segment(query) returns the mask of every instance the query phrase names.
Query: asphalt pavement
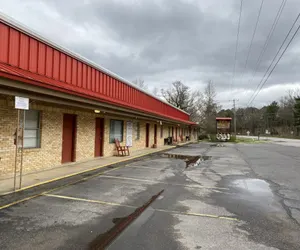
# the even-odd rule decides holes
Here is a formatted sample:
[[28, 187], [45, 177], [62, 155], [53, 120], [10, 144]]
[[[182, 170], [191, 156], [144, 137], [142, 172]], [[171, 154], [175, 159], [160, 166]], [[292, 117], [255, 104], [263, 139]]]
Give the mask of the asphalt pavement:
[[23, 202], [0, 210], [0, 249], [93, 249], [96, 243], [99, 249], [105, 245], [107, 249], [249, 249], [300, 249], [300, 163], [299, 148], [272, 143], [252, 144], [225, 144], [199, 143], [177, 148], [161, 154], [147, 157], [137, 161], [111, 168], [90, 178], [55, 189]]

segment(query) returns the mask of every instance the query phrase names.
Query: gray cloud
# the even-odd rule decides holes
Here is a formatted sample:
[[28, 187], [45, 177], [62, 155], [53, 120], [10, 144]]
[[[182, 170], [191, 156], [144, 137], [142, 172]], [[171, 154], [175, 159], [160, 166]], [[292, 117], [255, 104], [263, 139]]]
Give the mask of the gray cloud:
[[[4, 12], [54, 40], [130, 80], [141, 77], [153, 87], [165, 87], [175, 80], [181, 80], [194, 89], [203, 88], [205, 82], [209, 79], [213, 80], [218, 90], [221, 102], [224, 96], [233, 96], [227, 91], [237, 89], [236, 94], [245, 99], [249, 98], [249, 93], [255, 89], [298, 13], [300, 8], [300, 2], [296, 0], [288, 0], [256, 75], [251, 82], [257, 60], [278, 9], [283, 0], [265, 0], [260, 20], [246, 70], [244, 70], [245, 62], [261, 0], [244, 1], [241, 23], [240, 38], [237, 57], [236, 76], [232, 83], [232, 77], [238, 17], [240, 0], [223, 1], [213, 0], [206, 1], [186, 0], [155, 0], [149, 1], [111, 0], [76, 0], [70, 1], [48, 0], [0, 0], [0, 9]], [[273, 99], [292, 85], [283, 85], [289, 83], [299, 84], [300, 80], [299, 66], [300, 39], [296, 38], [265, 87], [275, 87]], [[267, 98], [260, 94], [257, 98], [257, 104], [262, 104]], [[278, 91], [278, 85], [282, 90]]]

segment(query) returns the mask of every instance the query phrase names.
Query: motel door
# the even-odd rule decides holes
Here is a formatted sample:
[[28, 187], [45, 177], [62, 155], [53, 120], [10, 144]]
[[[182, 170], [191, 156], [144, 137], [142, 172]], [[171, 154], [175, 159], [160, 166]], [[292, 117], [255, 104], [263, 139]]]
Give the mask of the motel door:
[[75, 160], [75, 152], [76, 132], [76, 115], [68, 114], [64, 114], [63, 117], [63, 128], [62, 147], [62, 163], [70, 162], [74, 162]]
[[99, 157], [103, 156], [103, 152], [104, 134], [104, 118], [96, 118], [95, 129], [95, 157]]
[[155, 123], [154, 128], [154, 144], [157, 144], [157, 126]]
[[149, 147], [149, 136], [150, 124], [147, 123], [146, 126], [146, 147]]

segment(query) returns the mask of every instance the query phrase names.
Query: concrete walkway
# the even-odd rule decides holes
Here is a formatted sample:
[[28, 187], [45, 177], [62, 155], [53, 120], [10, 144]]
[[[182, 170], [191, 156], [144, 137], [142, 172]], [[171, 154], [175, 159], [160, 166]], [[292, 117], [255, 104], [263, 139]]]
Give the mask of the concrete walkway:
[[[108, 157], [103, 157], [88, 161], [76, 163], [66, 164], [62, 166], [32, 173], [24, 174], [22, 178], [22, 186], [19, 190], [19, 182], [20, 178], [18, 175], [16, 180], [17, 186], [17, 192], [44, 184], [87, 172], [105, 167], [114, 164], [126, 161], [161, 151], [173, 148], [177, 146], [163, 146], [156, 148], [150, 148], [144, 149], [137, 151], [131, 152], [131, 156], [126, 156], [120, 157], [116, 156]], [[14, 192], [14, 178], [12, 176], [0, 178], [0, 195], [8, 194]], [[180, 146], [190, 143], [191, 142], [177, 144]]]

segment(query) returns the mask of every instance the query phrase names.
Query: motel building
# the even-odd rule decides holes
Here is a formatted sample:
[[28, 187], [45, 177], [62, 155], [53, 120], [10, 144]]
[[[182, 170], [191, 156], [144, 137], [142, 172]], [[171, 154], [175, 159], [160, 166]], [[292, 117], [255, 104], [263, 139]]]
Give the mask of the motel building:
[[[84, 162], [100, 157], [112, 156], [116, 154], [115, 138], [119, 140], [121, 144], [130, 146], [130, 153], [135, 151], [153, 147], [162, 147], [166, 144], [197, 140], [197, 125], [190, 121], [189, 115], [135, 86], [121, 77], [86, 59], [40, 36], [7, 17], [0, 16], [0, 177], [13, 174], [15, 166], [16, 138], [17, 125], [24, 119], [23, 164], [23, 173], [29, 173], [57, 167], [74, 162]], [[29, 110], [21, 110], [19, 120], [18, 115], [19, 111], [15, 108], [15, 97], [29, 98]]]

